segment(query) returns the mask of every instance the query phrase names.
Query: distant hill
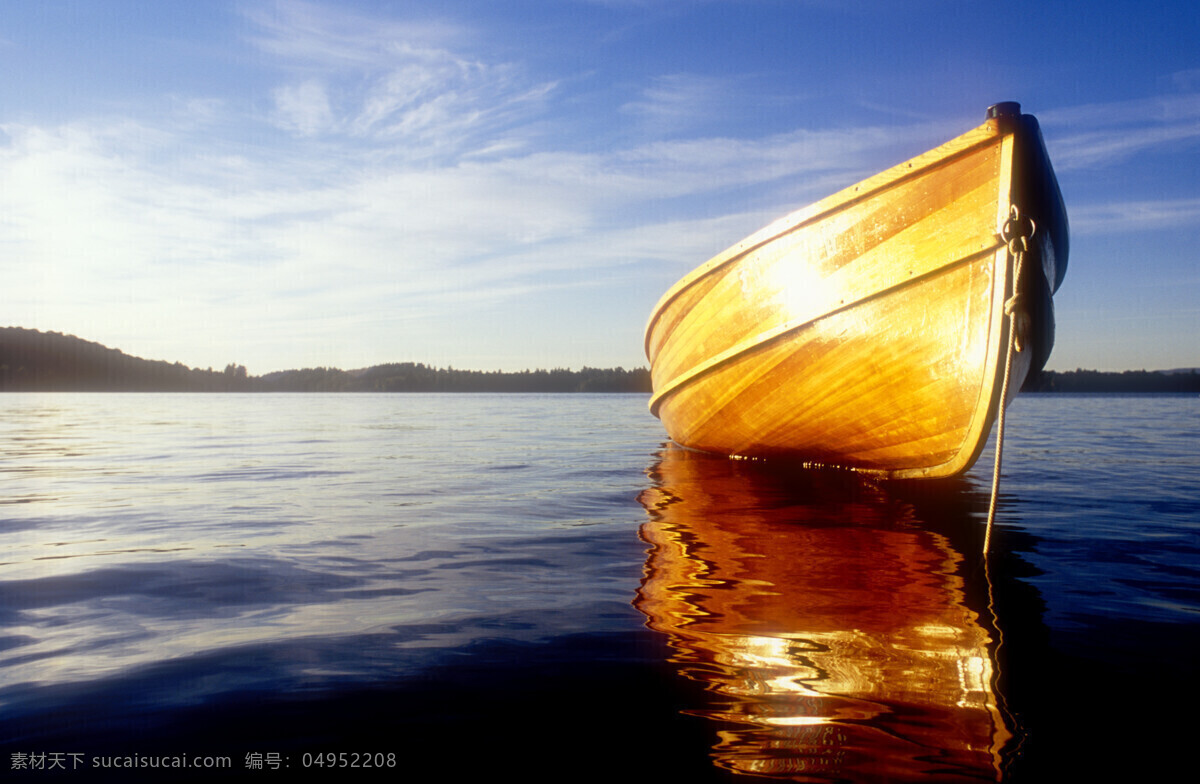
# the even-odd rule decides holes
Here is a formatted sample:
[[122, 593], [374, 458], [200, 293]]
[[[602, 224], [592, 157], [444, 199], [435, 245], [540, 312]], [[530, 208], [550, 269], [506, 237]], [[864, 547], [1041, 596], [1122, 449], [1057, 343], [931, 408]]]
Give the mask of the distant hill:
[[14, 327], [0, 328], [0, 391], [242, 391], [248, 388], [249, 379], [244, 368], [231, 365], [222, 371], [191, 369], [180, 363], [146, 360], [73, 336]]
[[231, 364], [221, 371], [193, 369], [180, 363], [146, 360], [73, 336], [14, 327], [0, 328], [0, 391], [272, 392], [650, 392], [649, 372], [643, 368], [530, 370], [512, 373], [432, 368], [420, 363], [387, 364], [354, 371], [319, 368], [275, 372], [259, 377], [249, 375], [244, 366]]

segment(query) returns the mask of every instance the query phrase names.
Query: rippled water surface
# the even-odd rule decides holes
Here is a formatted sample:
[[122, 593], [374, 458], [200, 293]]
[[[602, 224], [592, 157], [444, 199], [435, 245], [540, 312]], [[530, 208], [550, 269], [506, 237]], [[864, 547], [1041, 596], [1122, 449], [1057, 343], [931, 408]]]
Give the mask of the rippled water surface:
[[369, 752], [427, 780], [514, 771], [525, 780], [574, 780], [583, 769], [637, 780], [725, 780], [753, 775], [806, 781], [1045, 780], [1120, 768], [1148, 776], [1182, 754], [1177, 742], [1189, 734], [1170, 709], [1198, 697], [1192, 663], [1200, 634], [1200, 400], [1185, 397], [1021, 396], [1011, 410], [997, 535], [987, 563], [979, 558], [991, 455], [962, 481], [892, 485], [713, 458], [669, 448], [642, 395], [22, 395], [0, 397], [0, 766], [14, 769], [54, 754], [82, 780], [113, 755], [225, 755], [234, 773], [263, 778], [317, 763], [316, 754]]

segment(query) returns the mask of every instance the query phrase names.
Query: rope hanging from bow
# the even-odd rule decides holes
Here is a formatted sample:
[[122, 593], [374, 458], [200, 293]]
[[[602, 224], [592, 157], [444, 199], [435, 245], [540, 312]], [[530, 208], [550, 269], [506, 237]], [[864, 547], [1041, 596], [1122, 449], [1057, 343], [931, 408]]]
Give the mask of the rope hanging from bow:
[[997, 416], [997, 431], [993, 479], [983, 549], [984, 556], [988, 553], [997, 505], [1005, 426], [1005, 412], [1014, 353], [1023, 351], [1028, 317], [1022, 308], [1019, 285], [1025, 254], [1029, 249], [1029, 242], [1036, 230], [1036, 223], [1021, 213], [1017, 205], [1010, 206], [1010, 216], [1001, 229], [1000, 237], [1006, 244], [1013, 261], [1013, 276], [1012, 293], [1004, 302], [1004, 311], [1009, 320], [1009, 330], [1004, 374]]

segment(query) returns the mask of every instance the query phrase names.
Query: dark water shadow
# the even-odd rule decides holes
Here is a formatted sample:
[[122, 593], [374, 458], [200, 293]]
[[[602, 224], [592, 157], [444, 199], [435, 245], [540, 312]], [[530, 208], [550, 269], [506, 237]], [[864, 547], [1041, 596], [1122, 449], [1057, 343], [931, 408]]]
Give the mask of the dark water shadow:
[[[502, 639], [481, 640], [431, 659], [396, 660], [393, 678], [303, 690], [272, 684], [209, 695], [181, 705], [179, 689], [202, 673], [216, 679], [240, 666], [270, 669], [272, 659], [283, 667], [300, 653], [281, 645], [214, 654], [201, 660], [165, 664], [78, 690], [67, 687], [45, 689], [39, 707], [22, 715], [0, 716], [5, 771], [13, 753], [62, 755], [69, 769], [25, 771], [26, 778], [86, 781], [292, 781], [308, 772], [353, 780], [414, 779], [424, 782], [488, 781], [502, 775], [522, 782], [599, 781], [724, 781], [724, 776], [707, 764], [701, 721], [685, 714], [680, 696], [660, 665], [667, 652], [650, 630], [627, 633], [578, 633], [531, 644]], [[112, 758], [148, 760], [152, 755], [172, 760], [179, 755], [225, 757], [230, 765], [220, 770], [105, 767]], [[331, 642], [330, 656], [343, 656], [346, 644], [383, 651], [395, 640], [367, 639]], [[374, 767], [343, 767], [337, 760], [344, 754], [346, 763], [374, 757]], [[169, 702], [155, 703], [148, 694], [156, 688], [172, 695]], [[257, 755], [263, 767], [248, 768], [250, 755]]]

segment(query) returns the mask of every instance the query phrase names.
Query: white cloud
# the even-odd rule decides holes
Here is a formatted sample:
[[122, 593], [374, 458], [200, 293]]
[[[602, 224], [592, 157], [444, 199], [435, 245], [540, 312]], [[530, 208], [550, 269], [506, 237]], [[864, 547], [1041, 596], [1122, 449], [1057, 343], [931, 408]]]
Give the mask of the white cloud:
[[[205, 366], [236, 360], [263, 372], [264, 359], [237, 347], [250, 334], [286, 352], [287, 334], [319, 332], [330, 334], [385, 328], [397, 318], [449, 321], [464, 303], [516, 303], [537, 291], [578, 290], [594, 285], [596, 271], [650, 263], [665, 265], [667, 279], [688, 269], [795, 203], [777, 206], [742, 200], [700, 217], [673, 203], [809, 171], [811, 188], [828, 176], [846, 178], [896, 137], [879, 133], [793, 134], [751, 142], [697, 140], [599, 153], [541, 153], [426, 167], [341, 147], [334, 168], [305, 145], [272, 150], [268, 158], [189, 129], [78, 123], [57, 128], [7, 126], [11, 140], [0, 157], [0, 207], [7, 314], [13, 323], [72, 332], [132, 351], [171, 332], [195, 334], [191, 350], [141, 349], [154, 356]], [[278, 353], [274, 363], [299, 364]], [[649, 275], [656, 290], [665, 277]]]
[[[401, 359], [429, 335], [467, 345], [489, 338], [470, 312], [503, 304], [517, 317], [539, 295], [573, 299], [579, 310], [628, 305], [601, 301], [606, 280], [636, 281], [648, 308], [673, 279], [771, 219], [944, 140], [945, 128], [928, 124], [793, 132], [753, 138], [683, 138], [614, 148], [543, 136], [555, 82], [528, 78], [516, 64], [484, 62], [461, 47], [462, 31], [443, 25], [372, 20], [309, 4], [286, 3], [253, 13], [254, 42], [274, 59], [282, 83], [264, 91], [272, 111], [257, 116], [237, 115], [236, 102], [209, 98], [177, 98], [178, 111], [142, 121], [93, 119], [58, 125], [10, 124], [0, 136], [0, 275], [10, 323], [74, 333], [137, 353], [206, 367], [241, 361], [255, 372], [306, 364], [354, 365]], [[660, 81], [631, 111], [686, 126], [706, 100], [720, 98], [724, 82], [675, 77]], [[338, 346], [364, 343], [394, 346], [388, 356], [302, 356], [304, 345]]]
[[286, 129], [293, 130], [303, 136], [311, 136], [330, 129], [333, 124], [333, 115], [325, 86], [316, 80], [308, 80], [299, 84], [282, 86], [273, 91], [279, 124]]
[[1169, 77], [1169, 82], [1175, 89], [1186, 92], [1200, 89], [1200, 69], [1187, 69], [1172, 73]]
[[1200, 199], [1133, 201], [1075, 207], [1070, 212], [1071, 230], [1080, 234], [1103, 234], [1161, 230], [1200, 225]]
[[455, 26], [437, 22], [422, 22], [363, 16], [335, 7], [294, 0], [278, 0], [268, 5], [246, 7], [244, 14], [254, 27], [248, 37], [255, 46], [298, 69], [341, 70], [374, 70], [382, 63], [408, 60], [422, 49], [436, 51], [462, 38], [462, 31]]
[[1091, 104], [1039, 113], [1040, 122], [1055, 133], [1052, 153], [1056, 169], [1066, 171], [1113, 165], [1142, 152], [1200, 140], [1200, 93], [1187, 93], [1103, 104]]
[[512, 63], [485, 63], [454, 48], [468, 35], [463, 29], [443, 23], [402, 21], [364, 17], [339, 9], [298, 2], [279, 2], [268, 12], [260, 8], [246, 13], [255, 28], [249, 38], [255, 46], [274, 57], [287, 83], [275, 89], [276, 122], [286, 130], [305, 136], [327, 133], [342, 133], [362, 143], [389, 147], [393, 154], [415, 160], [434, 158], [443, 160], [515, 144], [505, 136], [513, 125], [528, 121], [555, 85], [528, 80]]
[[[133, 351], [152, 333], [192, 333], [218, 348], [150, 354], [215, 367], [235, 359], [263, 371], [261, 358], [236, 351], [236, 343], [251, 333], [285, 351], [288, 333], [375, 331], [401, 317], [453, 323], [455, 307], [518, 301], [538, 291], [577, 291], [595, 285], [597, 271], [630, 267], [653, 284], [646, 297], [651, 304], [664, 280], [679, 274], [781, 213], [856, 179], [859, 169], [873, 170], [897, 143], [927, 135], [926, 129], [799, 132], [755, 140], [703, 139], [658, 143], [604, 152], [508, 153], [484, 160], [460, 159], [435, 166], [344, 144], [314, 149], [310, 144], [257, 148], [210, 136], [205, 127], [93, 122], [50, 128], [7, 126], [10, 142], [0, 155], [0, 203], [5, 251], [0, 267], [13, 323], [73, 332]], [[785, 204], [755, 195], [782, 179], [803, 179]], [[743, 192], [735, 199], [697, 213], [691, 199], [719, 197], [730, 189]], [[319, 89], [296, 106], [320, 105]], [[663, 275], [652, 274], [646, 264], [662, 265]], [[298, 364], [277, 353], [274, 363]]]
[[1125, 127], [1101, 129], [1066, 135], [1055, 139], [1054, 148], [1055, 168], [1061, 171], [1068, 171], [1108, 166], [1124, 161], [1138, 153], [1168, 146], [1174, 143], [1193, 142], [1200, 139], [1200, 119], [1148, 127], [1134, 128]]
[[730, 97], [731, 79], [688, 74], [672, 74], [659, 77], [643, 90], [640, 97], [623, 105], [621, 111], [639, 119], [651, 134], [666, 134], [686, 130], [695, 123], [709, 116]]

